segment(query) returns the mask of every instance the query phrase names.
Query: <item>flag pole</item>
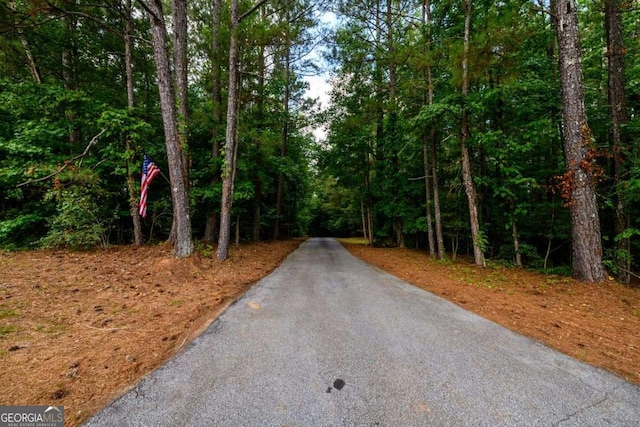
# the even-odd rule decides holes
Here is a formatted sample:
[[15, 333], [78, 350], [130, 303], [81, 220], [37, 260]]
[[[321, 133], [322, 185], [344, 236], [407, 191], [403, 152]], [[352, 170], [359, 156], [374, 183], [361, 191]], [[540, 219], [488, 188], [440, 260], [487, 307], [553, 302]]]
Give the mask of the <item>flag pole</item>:
[[169, 184], [170, 185], [171, 185], [171, 181], [167, 178], [163, 172], [160, 172], [160, 173]]

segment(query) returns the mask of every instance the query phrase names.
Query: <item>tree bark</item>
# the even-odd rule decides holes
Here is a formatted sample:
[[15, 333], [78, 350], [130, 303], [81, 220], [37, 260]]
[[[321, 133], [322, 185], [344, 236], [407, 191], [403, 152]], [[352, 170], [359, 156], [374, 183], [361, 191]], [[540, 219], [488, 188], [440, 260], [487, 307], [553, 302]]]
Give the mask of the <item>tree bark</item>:
[[[437, 254], [432, 217], [432, 207], [431, 182], [430, 175], [431, 171], [429, 159], [429, 144], [435, 144], [435, 128], [432, 124], [432, 130], [428, 135], [425, 131], [423, 143], [423, 159], [425, 179], [426, 211], [427, 232], [430, 257], [435, 259]], [[431, 54], [431, 34], [430, 27], [431, 23], [430, 4], [430, 0], [424, 0], [422, 6], [422, 25], [428, 27], [427, 39], [425, 45], [426, 50], [425, 55]], [[422, 80], [427, 82], [427, 93], [425, 99], [423, 99], [423, 104], [433, 105], [434, 99], [434, 91], [432, 82], [432, 68], [429, 62], [426, 67], [422, 67]]]
[[[132, 57], [131, 44], [132, 20], [132, 0], [125, 0], [125, 29], [124, 36], [125, 58], [125, 71], [127, 98], [127, 104], [129, 113], [133, 113], [134, 103], [134, 87]], [[138, 200], [135, 182], [135, 167], [131, 160], [127, 155], [127, 186], [129, 194], [130, 212], [133, 225], [133, 229], [134, 245], [139, 246], [143, 243], [142, 227], [139, 212]], [[131, 140], [127, 137], [125, 149], [128, 153], [133, 151]]]
[[486, 267], [486, 263], [481, 245], [481, 240], [477, 204], [477, 194], [472, 175], [472, 171], [469, 153], [467, 146], [470, 131], [469, 116], [469, 112], [466, 104], [469, 93], [470, 80], [469, 75], [469, 54], [471, 26], [472, 0], [464, 0], [465, 16], [462, 68], [462, 88], [461, 93], [465, 104], [462, 111], [461, 130], [461, 143], [462, 173], [463, 181], [468, 200], [474, 259], [476, 265]]
[[[78, 87], [78, 76], [77, 63], [78, 51], [77, 47], [78, 29], [77, 17], [72, 13], [62, 15], [62, 20], [65, 25], [65, 35], [66, 41], [62, 50], [61, 59], [63, 84], [66, 90], [76, 90]], [[82, 139], [80, 127], [75, 122], [75, 115], [71, 112], [66, 115], [70, 123], [69, 138], [69, 142], [72, 144], [80, 143]], [[73, 1], [69, 5], [70, 10], [73, 12], [77, 6], [77, 2]]]
[[512, 236], [514, 251], [514, 258], [516, 267], [523, 267], [522, 260], [522, 256], [520, 250], [520, 245], [518, 228], [517, 223], [515, 219], [515, 203], [512, 199], [510, 202], [511, 208], [514, 218], [512, 221]]
[[176, 238], [173, 244], [173, 252], [175, 256], [180, 258], [190, 256], [193, 252], [194, 247], [191, 233], [191, 226], [190, 222], [188, 189], [185, 185], [183, 160], [180, 146], [176, 114], [175, 97], [172, 85], [166, 29], [162, 7], [162, 0], [148, 0], [146, 4], [149, 10], [153, 45], [164, 130], [171, 185], [174, 221], [176, 228]]
[[624, 284], [630, 283], [631, 255], [630, 239], [622, 236], [625, 231], [630, 227], [630, 218], [627, 212], [625, 192], [622, 185], [629, 171], [626, 163], [629, 147], [628, 141], [621, 128], [628, 120], [625, 89], [625, 70], [623, 28], [621, 13], [621, 0], [605, 0], [605, 21], [607, 40], [608, 72], [608, 94], [610, 110], [610, 143], [613, 155], [615, 198], [616, 263], [618, 268], [617, 280]]
[[[433, 203], [435, 222], [435, 227], [437, 246], [437, 255], [438, 259], [444, 259], [445, 255], [444, 241], [442, 227], [441, 213], [439, 197], [438, 169], [436, 136], [437, 134], [434, 126], [431, 131], [431, 148], [432, 152], [431, 157], [432, 174], [433, 196]], [[431, 14], [431, 0], [425, 0], [424, 5], [425, 20], [428, 27], [428, 41], [429, 51], [431, 51], [432, 40], [431, 33], [431, 27], [432, 23]], [[430, 58], [427, 70], [429, 104], [432, 105], [434, 101], [434, 91], [433, 72]]]
[[173, 0], [173, 46], [174, 68], [176, 95], [178, 130], [181, 152], [183, 160], [183, 175], [185, 182], [185, 186], [189, 188], [189, 161], [188, 138], [189, 115], [188, 100], [188, 60], [187, 37], [188, 24], [187, 19], [186, 0]]
[[[42, 82], [38, 68], [33, 55], [30, 48], [28, 41], [24, 35], [22, 27], [21, 27], [18, 22], [15, 23], [19, 37], [25, 51], [31, 74], [34, 80], [38, 84], [42, 84]], [[10, 0], [9, 5], [10, 9], [15, 13], [17, 10], [15, 0]]]
[[125, 73], [126, 81], [127, 101], [127, 105], [130, 112], [134, 107], [134, 86], [133, 71], [132, 50], [131, 35], [133, 30], [132, 27], [132, 0], [125, 0], [125, 28], [124, 37], [125, 59]]
[[233, 202], [235, 173], [238, 148], [236, 139], [238, 122], [240, 69], [239, 68], [239, 43], [237, 31], [241, 20], [245, 19], [267, 1], [265, 0], [259, 2], [247, 12], [242, 15], [239, 14], [239, 0], [231, 0], [231, 21], [229, 55], [229, 76], [228, 83], [227, 124], [225, 140], [225, 160], [222, 173], [223, 183], [220, 222], [220, 230], [218, 242], [217, 258], [222, 261], [228, 257], [229, 244], [231, 231], [231, 210]]
[[446, 256], [443, 234], [442, 222], [442, 218], [440, 206], [438, 173], [437, 166], [437, 147], [434, 136], [432, 146], [432, 175], [433, 191], [434, 207], [435, 225], [438, 254], [438, 259], [443, 260]]
[[436, 258], [436, 247], [433, 224], [432, 215], [431, 180], [429, 176], [430, 172], [431, 172], [429, 162], [429, 138], [425, 134], [423, 144], [423, 159], [425, 178], [426, 211], [427, 232], [429, 252], [431, 258]]
[[[394, 177], [399, 175], [399, 156], [397, 148], [398, 138], [398, 112], [397, 89], [398, 84], [397, 73], [398, 63], [396, 57], [396, 51], [393, 12], [393, 0], [388, 0], [386, 12], [387, 42], [387, 49], [389, 60], [389, 113], [387, 139], [387, 147], [392, 153], [392, 162], [391, 160], [392, 173]], [[398, 215], [393, 219], [396, 236], [396, 247], [405, 248], [404, 229], [404, 217]], [[397, 194], [397, 197], [405, 197], [401, 194]]]
[[[189, 176], [189, 166], [187, 138], [188, 119], [187, 106], [187, 59], [186, 55], [187, 49], [187, 28], [186, 7], [185, 0], [172, 0], [173, 40], [173, 65], [174, 93], [177, 108], [176, 115], [178, 134], [178, 139], [182, 158], [183, 176], [185, 188], [190, 189]], [[177, 237], [177, 228], [176, 219], [174, 216], [168, 241], [173, 244]]]
[[364, 202], [362, 198], [361, 198], [360, 202], [361, 212], [361, 219], [363, 231], [363, 237], [366, 243], [370, 241], [368, 236], [367, 225], [365, 209]]
[[228, 94], [227, 117], [227, 125], [225, 141], [225, 160], [222, 175], [223, 183], [220, 222], [220, 229], [217, 253], [217, 258], [224, 261], [228, 256], [231, 228], [231, 212], [233, 201], [234, 188], [236, 141], [236, 129], [239, 104], [237, 97], [239, 77], [239, 45], [237, 32], [239, 20], [238, 0], [231, 0], [231, 24], [230, 33]]
[[[252, 237], [252, 241], [256, 242], [260, 241], [262, 200], [263, 194], [263, 186], [260, 171], [263, 165], [262, 152], [262, 147], [261, 134], [256, 139], [256, 167], [254, 173], [253, 179], [255, 191], [253, 205], [253, 209], [254, 213], [253, 218]], [[261, 128], [264, 124], [265, 109], [264, 105], [265, 91], [265, 71], [266, 67], [265, 60], [265, 48], [263, 44], [259, 47], [258, 64], [258, 95], [257, 104], [258, 118], [257, 123]]]
[[61, 57], [62, 73], [62, 77], [65, 89], [75, 89], [74, 55], [75, 51], [75, 34], [76, 18], [72, 13], [68, 15], [64, 15], [62, 19], [65, 25], [65, 33], [67, 41], [62, 50]]
[[372, 213], [373, 207], [372, 208], [373, 203], [371, 199], [371, 173], [370, 154], [368, 151], [365, 155], [365, 171], [364, 178], [365, 200], [365, 222], [366, 220], [365, 228], [367, 232], [367, 245], [372, 247], [374, 244], [374, 238], [375, 240], [374, 231], [373, 217]]
[[237, 248], [240, 244], [240, 221], [241, 217], [240, 213], [237, 213], [236, 217], [235, 232], [235, 245]]
[[[221, 63], [220, 64], [221, 52], [220, 33], [222, 6], [222, 0], [214, 0], [212, 3], [212, 38], [211, 53], [212, 75], [212, 102], [213, 106], [212, 153], [212, 158], [215, 159], [220, 156], [221, 144], [219, 138], [223, 121], [222, 94]], [[218, 213], [213, 202], [209, 208], [208, 216], [205, 225], [204, 242], [213, 242], [217, 239], [218, 227]], [[213, 170], [212, 186], [216, 186], [220, 181], [220, 175], [218, 170]]]
[[[286, 30], [285, 39], [285, 82], [283, 106], [284, 114], [284, 122], [282, 132], [280, 158], [282, 167], [287, 154], [287, 148], [289, 133], [290, 96], [291, 64], [291, 42], [289, 33]], [[278, 240], [280, 232], [280, 222], [282, 215], [284, 192], [284, 174], [281, 169], [279, 173], [278, 178], [276, 204], [276, 213], [274, 229], [273, 240]]]
[[594, 169], [592, 135], [588, 126], [584, 98], [584, 91], [576, 0], [554, 0], [553, 7], [555, 28], [559, 50], [559, 64], [562, 92], [562, 106], [564, 149], [566, 167], [565, 182], [570, 188], [570, 198], [568, 202], [572, 221], [572, 258], [574, 275], [577, 279], [588, 282], [602, 282], [606, 276], [602, 261], [602, 249], [598, 209], [593, 180]]

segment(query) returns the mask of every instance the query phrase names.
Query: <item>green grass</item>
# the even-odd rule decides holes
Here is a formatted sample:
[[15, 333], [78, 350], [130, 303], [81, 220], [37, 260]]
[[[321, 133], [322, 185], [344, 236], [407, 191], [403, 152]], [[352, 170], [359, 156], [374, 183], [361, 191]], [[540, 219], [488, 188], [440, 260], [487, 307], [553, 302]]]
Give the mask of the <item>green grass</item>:
[[69, 328], [66, 324], [54, 324], [52, 325], [39, 325], [34, 329], [38, 332], [44, 333], [49, 335], [56, 336], [56, 337], [68, 332]]
[[18, 314], [15, 309], [0, 309], [0, 319], [3, 318], [13, 317], [18, 316]]
[[355, 244], [366, 245], [368, 241], [361, 237], [353, 237], [351, 238], [337, 238], [338, 242], [342, 243]]
[[17, 329], [17, 327], [12, 325], [4, 326], [6, 325], [0, 325], [0, 338], [4, 338], [4, 336], [12, 332], [15, 332]]

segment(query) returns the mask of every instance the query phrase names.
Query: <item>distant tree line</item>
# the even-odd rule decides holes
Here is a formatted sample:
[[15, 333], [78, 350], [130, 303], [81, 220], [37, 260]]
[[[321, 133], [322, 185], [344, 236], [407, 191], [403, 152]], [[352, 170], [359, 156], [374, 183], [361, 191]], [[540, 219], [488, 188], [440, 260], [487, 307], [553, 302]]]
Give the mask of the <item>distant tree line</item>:
[[425, 247], [437, 258], [467, 254], [482, 266], [486, 257], [550, 271], [571, 268], [575, 276], [585, 281], [604, 281], [607, 271], [626, 284], [638, 268], [639, 234], [639, 141], [640, 73], [638, 28], [640, 13], [638, 2], [557, 0], [553, 1], [409, 0], [338, 1], [337, 10], [342, 19], [328, 57], [334, 65], [332, 108], [327, 114], [329, 137], [320, 154], [319, 205], [313, 224], [325, 233], [358, 233], [372, 244]]
[[[194, 240], [212, 244], [220, 240], [218, 257], [226, 258], [230, 241], [271, 239], [305, 234], [310, 218], [308, 203], [311, 179], [310, 158], [314, 141], [311, 124], [315, 103], [306, 97], [303, 76], [316, 71], [308, 55], [321, 36], [316, 24], [321, 4], [303, 0], [244, 1], [126, 0], [13, 0], [0, 6], [0, 177], [0, 243], [4, 248], [53, 247], [81, 247], [170, 239], [177, 257], [188, 256], [194, 249]], [[160, 167], [166, 179], [156, 178], [150, 186], [147, 220], [138, 216], [140, 166], [144, 152]]]
[[[217, 243], [217, 258], [226, 259], [230, 243], [310, 234], [363, 236], [370, 244], [426, 248], [435, 259], [468, 254], [480, 266], [490, 259], [551, 271], [571, 270], [578, 279], [598, 282], [610, 274], [626, 284], [639, 269], [640, 121], [639, 4], [617, 0], [518, 0], [502, 2], [479, 0], [366, 0], [333, 2], [306, 0], [102, 0], [11, 0], [0, 4], [0, 245], [7, 249], [42, 247], [80, 247], [170, 240], [176, 256], [190, 256], [197, 242]], [[304, 76], [318, 72], [319, 63], [310, 53], [320, 47], [332, 71], [332, 107], [323, 112], [305, 94]], [[138, 217], [140, 166], [144, 152], [165, 172], [151, 184], [147, 219]], [[330, 32], [319, 24], [322, 14], [333, 12], [338, 19]], [[327, 141], [315, 141], [311, 131], [318, 125], [326, 126]]]

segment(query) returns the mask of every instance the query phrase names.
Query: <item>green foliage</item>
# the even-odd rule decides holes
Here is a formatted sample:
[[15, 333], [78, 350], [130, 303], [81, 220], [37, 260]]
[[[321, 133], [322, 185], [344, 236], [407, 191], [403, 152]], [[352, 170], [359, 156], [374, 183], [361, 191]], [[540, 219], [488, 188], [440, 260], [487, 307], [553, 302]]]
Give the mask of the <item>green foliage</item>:
[[14, 332], [18, 330], [17, 326], [13, 325], [0, 325], [0, 338], [3, 338], [10, 333]]
[[42, 246], [49, 248], [60, 248], [85, 249], [101, 245], [105, 247], [108, 243], [108, 234], [114, 215], [108, 216], [101, 207], [102, 191], [98, 185], [98, 177], [89, 170], [74, 170], [60, 176], [56, 183], [56, 187], [48, 192], [45, 196], [45, 201], [54, 201], [56, 205], [56, 212], [49, 222], [49, 232], [42, 240]]
[[47, 218], [53, 213], [53, 204], [50, 199], [43, 202], [42, 197], [50, 185], [50, 181], [41, 179], [46, 176], [53, 175], [71, 157], [70, 153], [79, 154], [84, 148], [73, 144], [69, 139], [70, 131], [76, 126], [85, 126], [93, 112], [93, 105], [83, 92], [67, 90], [55, 85], [48, 84], [38, 85], [29, 82], [15, 83], [0, 79], [0, 114], [8, 121], [0, 129], [0, 197], [3, 201], [0, 213], [0, 246], [6, 248], [33, 247], [46, 232]]
[[[545, 260], [540, 255], [536, 247], [526, 243], [521, 243], [519, 247], [519, 251], [522, 258], [522, 262], [524, 267], [535, 269], [542, 269]], [[515, 251], [512, 241], [511, 244], [502, 245], [499, 249], [498, 256], [499, 259], [507, 261], [511, 265], [515, 265]]]
[[18, 249], [22, 247], [27, 247], [35, 243], [31, 237], [29, 231], [39, 227], [45, 220], [42, 216], [34, 213], [30, 214], [29, 213], [0, 221], [0, 242], [4, 242], [4, 249]]
[[196, 252], [197, 252], [202, 256], [206, 258], [212, 258], [215, 253], [215, 247], [209, 244], [196, 240], [194, 243]]
[[[422, 23], [421, 2], [400, 2], [387, 23], [383, 3], [338, 1], [329, 6], [342, 15], [338, 27], [325, 35], [316, 25], [311, 1], [266, 2], [261, 12], [250, 16], [239, 29], [243, 68], [234, 209], [241, 219], [241, 238], [253, 237], [252, 222], [258, 223], [262, 237], [272, 235], [279, 176], [284, 177], [281, 228], [289, 234], [363, 235], [362, 214], [370, 209], [377, 239], [389, 245], [399, 231], [422, 247], [426, 243], [425, 191], [423, 145], [435, 145], [428, 158], [436, 157], [444, 236], [449, 251], [468, 252], [471, 248], [467, 200], [460, 173], [460, 112], [464, 106], [470, 113], [469, 147], [482, 225], [482, 248], [489, 256], [509, 262], [513, 257], [512, 223], [517, 225], [525, 265], [539, 269], [548, 250], [548, 265], [570, 264], [570, 217], [555, 184], [565, 169], [560, 132], [560, 95], [555, 44], [550, 17], [528, 2], [474, 2], [469, 67], [471, 81], [469, 97], [460, 97], [464, 10], [458, 1], [431, 2], [431, 24]], [[135, 109], [126, 108], [123, 44], [124, 23], [120, 9], [81, 2], [60, 4], [60, 9], [32, 9], [29, 2], [16, 2], [16, 11], [0, 16], [6, 31], [0, 33], [0, 247], [15, 249], [43, 245], [80, 248], [104, 245], [114, 236], [123, 243], [131, 236], [130, 201], [137, 198], [140, 158], [146, 152], [168, 174], [151, 47], [138, 41], [148, 39], [148, 19], [135, 1], [132, 23]], [[640, 138], [640, 62], [636, 12], [624, 3], [628, 122], [621, 127], [627, 146], [618, 149], [625, 168], [622, 181], [613, 183], [610, 139], [603, 12], [594, 2], [579, 8], [589, 123], [602, 154], [597, 160], [605, 172], [597, 186], [607, 259], [621, 258], [615, 243], [622, 238], [630, 238], [632, 267], [637, 270], [640, 247], [640, 159], [637, 142]], [[224, 142], [229, 25], [229, 11], [225, 3], [218, 32], [219, 51], [212, 55], [213, 33], [209, 2], [194, 0], [190, 12], [190, 54], [193, 60], [189, 78], [189, 135], [191, 211], [195, 233], [202, 233], [208, 220], [220, 209], [222, 156], [213, 157], [215, 143]], [[317, 106], [305, 98], [304, 74], [312, 74], [318, 66], [307, 60], [315, 39], [332, 39], [323, 54], [333, 69], [332, 107], [318, 116]], [[171, 190], [162, 178], [152, 185], [145, 231], [153, 239], [166, 238], [171, 227]], [[614, 214], [618, 194], [625, 201], [630, 220], [628, 230], [616, 237]], [[317, 145], [308, 131], [314, 119], [328, 126], [328, 140]], [[43, 83], [35, 83], [27, 59], [28, 45]], [[286, 69], [285, 36], [291, 43], [290, 74]], [[85, 155], [73, 161], [99, 132], [103, 132]], [[291, 90], [288, 108], [283, 105], [285, 86]], [[215, 84], [223, 88], [219, 98], [213, 98]], [[213, 71], [219, 72], [220, 82], [212, 82]], [[433, 90], [433, 103], [429, 102], [429, 84]], [[62, 10], [73, 6], [77, 14]]]

